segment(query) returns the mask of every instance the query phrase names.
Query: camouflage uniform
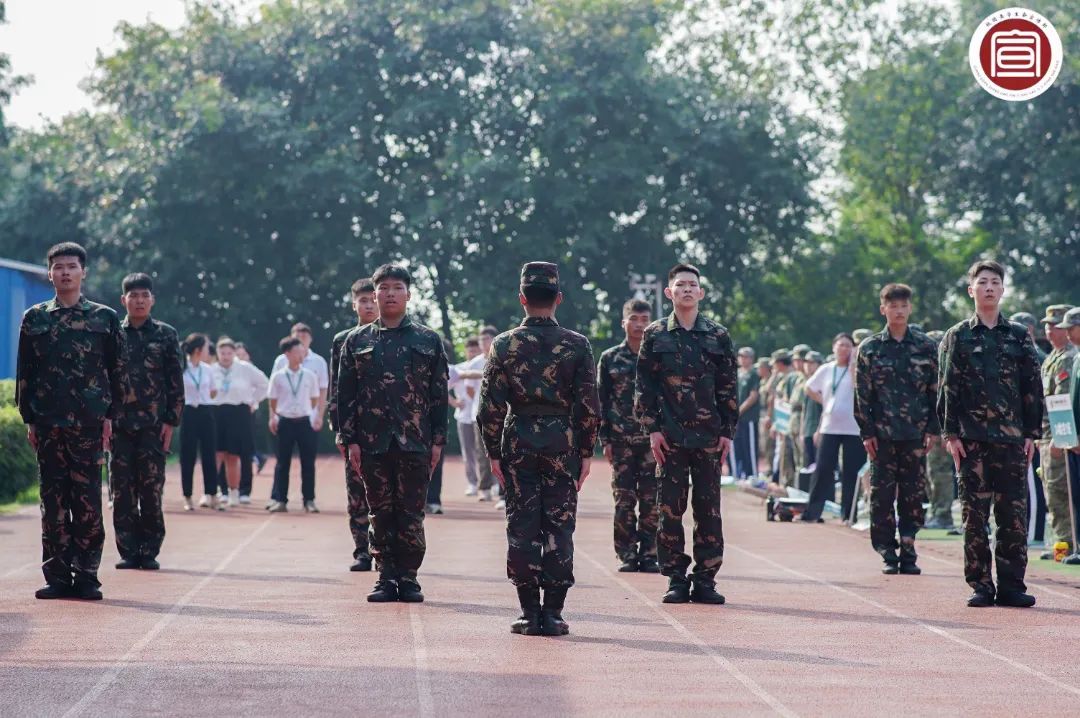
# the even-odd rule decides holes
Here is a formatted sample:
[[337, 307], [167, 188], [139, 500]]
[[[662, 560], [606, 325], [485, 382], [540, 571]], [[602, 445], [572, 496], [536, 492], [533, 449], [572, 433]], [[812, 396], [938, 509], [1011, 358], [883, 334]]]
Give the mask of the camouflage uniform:
[[633, 415], [634, 387], [638, 357], [626, 341], [601, 353], [597, 372], [601, 418], [599, 430], [600, 443], [612, 449], [613, 480], [612, 485], [615, 503], [614, 534], [615, 551], [621, 562], [648, 559], [655, 560], [658, 517], [656, 502], [656, 467], [649, 443], [649, 438]]
[[767, 473], [771, 476], [773, 472], [773, 468], [776, 452], [776, 444], [775, 439], [772, 435], [772, 422], [773, 404], [776, 394], [776, 387], [782, 376], [774, 370], [760, 387], [760, 398], [759, 403], [761, 411], [761, 423], [759, 435], [761, 439], [760, 446], [762, 453], [762, 457], [768, 466]]
[[[1068, 543], [1072, 554], [1072, 526], [1066, 465], [1067, 459], [1066, 450], [1052, 447], [1049, 417], [1044, 414], [1041, 439], [1039, 446], [1041, 456], [1040, 471], [1053, 528], [1054, 540], [1048, 543], [1063, 542]], [[1046, 358], [1041, 367], [1042, 384], [1044, 396], [1069, 393], [1072, 379], [1072, 366], [1077, 355], [1077, 349], [1068, 343], [1063, 349], [1054, 349]], [[1059, 325], [1070, 305], [1055, 305], [1047, 308], [1047, 315], [1043, 322]]]
[[1024, 326], [1010, 323], [1000, 316], [995, 327], [987, 328], [976, 314], [948, 330], [940, 345], [938, 411], [944, 438], [961, 438], [966, 454], [961, 460], [958, 475], [963, 512], [966, 580], [976, 591], [994, 592], [988, 531], [991, 508], [997, 523], [995, 552], [999, 590], [1006, 592], [1024, 592], [1027, 561], [1027, 499], [1025, 439], [1039, 439], [1043, 414], [1042, 389], [1034, 345]]
[[724, 543], [722, 530], [719, 453], [717, 449], [720, 438], [733, 438], [738, 418], [736, 361], [731, 339], [725, 328], [699, 314], [690, 330], [683, 330], [673, 312], [668, 318], [652, 323], [645, 331], [638, 364], [635, 411], [647, 433], [662, 432], [669, 447], [663, 466], [658, 466], [660, 523], [658, 537], [658, 557], [663, 575], [684, 576], [692, 561], [684, 552], [684, 535], [682, 521], [693, 476], [694, 551], [694, 577], [711, 581], [723, 562]]
[[126, 339], [129, 390], [117, 420], [113, 436], [111, 469], [113, 500], [113, 518], [116, 543], [121, 559], [133, 562], [157, 558], [165, 535], [162, 496], [165, 479], [165, 452], [161, 439], [162, 425], [178, 426], [184, 406], [183, 365], [177, 332], [168, 324], [149, 318], [140, 327], [134, 327], [126, 317], [121, 324]]
[[[820, 423], [823, 412], [822, 404], [813, 399], [805, 390], [810, 377], [806, 377], [803, 383], [802, 418], [800, 433], [802, 437], [804, 464], [806, 466], [816, 463], [816, 447], [814, 437], [820, 427]], [[817, 352], [810, 352], [806, 355], [808, 362], [812, 358], [819, 366], [823, 361], [823, 357]]]
[[788, 403], [791, 407], [789, 414], [788, 434], [778, 436], [777, 441], [781, 442], [778, 467], [779, 481], [783, 486], [793, 486], [796, 482], [796, 457], [794, 443], [794, 436], [796, 432], [797, 421], [801, 420], [801, 406], [796, 414], [794, 399], [795, 389], [801, 375], [790, 368], [778, 382], [775, 389], [775, 397]]
[[[926, 499], [924, 439], [926, 435], [940, 435], [940, 425], [936, 412], [937, 376], [936, 344], [922, 332], [909, 328], [900, 342], [893, 339], [887, 328], [863, 341], [858, 349], [855, 364], [855, 416], [863, 440], [877, 439], [877, 455], [872, 461], [870, 483], [871, 525], [870, 536], [873, 547], [889, 565], [914, 565], [917, 558], [913, 541], [925, 518], [923, 504]], [[896, 540], [898, 522], [900, 542]]]
[[[573, 585], [573, 535], [576, 526], [577, 486], [582, 460], [592, 458], [600, 421], [594, 357], [587, 338], [560, 326], [553, 318], [527, 317], [520, 326], [495, 338], [484, 372], [477, 423], [490, 458], [500, 461], [505, 481], [508, 549], [507, 576], [515, 586], [562, 590]], [[521, 286], [558, 286], [557, 268], [549, 263], [529, 263], [522, 269]]]
[[126, 392], [124, 339], [117, 314], [110, 308], [81, 298], [74, 306], [65, 308], [54, 299], [31, 307], [24, 313], [20, 330], [16, 398], [24, 422], [35, 427], [38, 443], [36, 451], [40, 472], [43, 560], [42, 568], [46, 581], [54, 587], [100, 586], [97, 576], [105, 536], [101, 510], [101, 466], [103, 462], [102, 421], [117, 417]]
[[[345, 474], [347, 494], [347, 510], [350, 530], [354, 543], [353, 557], [357, 560], [370, 558], [369, 538], [370, 520], [370, 511], [362, 477], [350, 461], [345, 460]], [[339, 408], [337, 387], [341, 353], [346, 341], [351, 333], [360, 328], [360, 325], [338, 332], [333, 338], [330, 367], [330, 383], [327, 413], [330, 427], [337, 435], [338, 445], [344, 445], [341, 438], [341, 422], [337, 412]]]
[[448, 393], [448, 364], [440, 335], [405, 316], [398, 327], [386, 327], [382, 319], [349, 332], [340, 353], [337, 398], [339, 429], [344, 445], [359, 445], [361, 453], [361, 471], [370, 511], [370, 550], [384, 580], [414, 579], [425, 555], [424, 506], [431, 473], [431, 446], [446, 444]]

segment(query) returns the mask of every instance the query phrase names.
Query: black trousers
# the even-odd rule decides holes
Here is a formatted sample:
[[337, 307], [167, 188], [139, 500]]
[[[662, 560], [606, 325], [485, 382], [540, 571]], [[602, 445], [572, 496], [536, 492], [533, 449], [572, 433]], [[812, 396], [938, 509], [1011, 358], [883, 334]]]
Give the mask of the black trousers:
[[426, 500], [426, 504], [432, 504], [441, 505], [441, 495], [443, 476], [443, 465], [444, 455], [440, 455], [440, 458], [433, 472], [428, 485]]
[[188, 498], [192, 497], [194, 471], [197, 459], [201, 459], [204, 494], [215, 494], [217, 485], [216, 448], [216, 428], [214, 407], [206, 405], [201, 406], [186, 406], [183, 413], [180, 443], [181, 478], [183, 495]]
[[278, 443], [273, 487], [271, 499], [287, 504], [288, 498], [290, 468], [294, 446], [298, 449], [300, 455], [302, 499], [306, 502], [315, 499], [315, 463], [317, 444], [317, 436], [308, 418], [288, 418], [280, 417], [278, 423]]
[[835, 474], [840, 461], [840, 452], [843, 451], [843, 464], [841, 472], [842, 492], [841, 508], [842, 518], [846, 520], [850, 517], [852, 504], [855, 498], [858, 473], [866, 461], [866, 452], [860, 436], [829, 434], [823, 434], [817, 452], [817, 466], [812, 478], [808, 507], [801, 518], [805, 521], [815, 521], [820, 517], [826, 501], [835, 499]]
[[815, 445], [813, 435], [803, 437], [804, 463], [808, 467], [816, 463], [816, 456], [817, 454]]
[[740, 418], [737, 424], [736, 434], [734, 438], [734, 449], [733, 453], [734, 467], [734, 475], [738, 480], [757, 476], [758, 428], [758, 422], [749, 420], [745, 418]]

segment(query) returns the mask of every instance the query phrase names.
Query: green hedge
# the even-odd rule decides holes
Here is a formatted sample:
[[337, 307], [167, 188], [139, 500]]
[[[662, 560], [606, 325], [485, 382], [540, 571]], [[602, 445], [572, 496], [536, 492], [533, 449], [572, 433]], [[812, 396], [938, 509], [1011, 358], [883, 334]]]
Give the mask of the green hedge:
[[15, 381], [10, 379], [6, 380], [0, 380], [0, 407], [4, 407], [15, 406]]
[[26, 428], [17, 410], [10, 406], [0, 406], [0, 503], [13, 500], [19, 493], [35, 484], [38, 480], [36, 458], [26, 438]]

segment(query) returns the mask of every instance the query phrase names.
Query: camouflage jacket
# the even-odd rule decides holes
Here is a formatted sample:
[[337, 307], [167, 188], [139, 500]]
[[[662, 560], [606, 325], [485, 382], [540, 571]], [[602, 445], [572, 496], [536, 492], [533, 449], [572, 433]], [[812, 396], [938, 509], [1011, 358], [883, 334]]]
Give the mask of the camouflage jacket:
[[44, 426], [67, 427], [95, 423], [118, 417], [127, 390], [125, 341], [116, 312], [110, 308], [81, 298], [73, 307], [65, 308], [54, 299], [31, 307], [24, 313], [20, 330], [17, 370], [16, 400], [25, 423]]
[[337, 382], [339, 432], [344, 443], [360, 445], [361, 452], [386, 453], [395, 442], [403, 452], [427, 452], [434, 445], [445, 445], [448, 413], [448, 364], [442, 341], [436, 332], [413, 321], [407, 315], [397, 328], [387, 328], [381, 320], [350, 331], [340, 352]]
[[178, 426], [185, 401], [183, 381], [184, 363], [181, 356], [178, 334], [172, 326], [150, 318], [140, 327], [133, 327], [126, 316], [122, 323], [127, 349], [128, 391], [118, 419], [118, 427], [132, 430], [163, 424]]
[[855, 404], [854, 413], [863, 439], [876, 438], [897, 441], [922, 440], [926, 434], [939, 435], [941, 430], [936, 410], [938, 384], [937, 348], [933, 340], [920, 331], [909, 328], [901, 341], [895, 341], [886, 328], [861, 342], [857, 351], [854, 373]]
[[493, 460], [514, 453], [555, 453], [578, 452], [583, 459], [593, 456], [600, 420], [594, 359], [590, 343], [584, 336], [560, 326], [553, 318], [526, 317], [520, 326], [495, 338], [484, 372], [477, 423], [489, 455]]
[[339, 404], [337, 398], [337, 387], [341, 352], [349, 335], [362, 326], [358, 325], [338, 332], [333, 338], [330, 356], [327, 413], [328, 422], [331, 429], [336, 432], [340, 432], [341, 421], [338, 415]]
[[636, 390], [635, 411], [647, 433], [661, 431], [670, 444], [687, 448], [708, 448], [716, 446], [721, 437], [733, 438], [738, 418], [736, 361], [731, 339], [725, 328], [699, 314], [690, 330], [682, 329], [673, 312], [668, 318], [654, 322], [646, 329], [639, 356]]
[[601, 353], [597, 371], [597, 377], [601, 416], [599, 432], [601, 444], [640, 445], [649, 445], [649, 438], [634, 415], [634, 388], [638, 358], [627, 342], [623, 342]]
[[1043, 394], [1034, 344], [1023, 325], [1010, 323], [1000, 316], [996, 327], [986, 328], [976, 314], [949, 329], [940, 343], [937, 411], [944, 436], [984, 442], [1021, 443], [1028, 438], [1040, 438], [1043, 412]]
[[[1075, 347], [1070, 344], [1063, 349], [1052, 351], [1043, 362], [1041, 369], [1042, 384], [1044, 397], [1059, 394], [1069, 394], [1072, 382], [1073, 365], [1078, 353]], [[1051, 434], [1048, 414], [1043, 416], [1042, 439], [1051, 440]]]
[[791, 404], [790, 427], [789, 435], [794, 436], [801, 436], [803, 418], [803, 407], [805, 396], [805, 389], [808, 378], [800, 372], [793, 371], [788, 391], [788, 400]]

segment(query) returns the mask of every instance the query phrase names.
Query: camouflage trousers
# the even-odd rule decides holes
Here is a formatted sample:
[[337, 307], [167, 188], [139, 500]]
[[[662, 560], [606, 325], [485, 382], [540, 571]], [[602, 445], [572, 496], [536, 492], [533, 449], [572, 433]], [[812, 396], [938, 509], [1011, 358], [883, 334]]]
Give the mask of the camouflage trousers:
[[393, 446], [390, 451], [380, 454], [366, 452], [362, 454], [361, 472], [370, 510], [370, 550], [381, 576], [395, 578], [415, 578], [425, 556], [424, 507], [431, 470], [430, 463], [431, 455], [427, 452], [403, 452]]
[[1045, 492], [1047, 506], [1050, 512], [1054, 541], [1047, 540], [1047, 545], [1052, 546], [1054, 542], [1062, 541], [1072, 546], [1072, 526], [1066, 465], [1067, 461], [1066, 450], [1052, 448], [1049, 441], [1040, 441], [1039, 445], [1041, 457], [1040, 466], [1040, 473]]
[[165, 527], [162, 506], [166, 456], [161, 443], [161, 425], [135, 430], [116, 429], [113, 436], [111, 469], [114, 532], [117, 548], [122, 559], [137, 560], [142, 558], [153, 559], [158, 555], [165, 536]]
[[952, 457], [942, 445], [938, 444], [931, 449], [927, 457], [927, 470], [929, 478], [929, 497], [931, 517], [950, 527], [953, 523], [952, 506], [956, 496], [955, 467]]
[[896, 537], [898, 525], [900, 540], [909, 545], [905, 549], [905, 555], [914, 558], [913, 540], [926, 519], [923, 504], [926, 499], [925, 454], [922, 440], [896, 441], [879, 439], [876, 457], [872, 462], [870, 480], [870, 539], [875, 551], [885, 557], [892, 556], [900, 546]]
[[[766, 427], [763, 419], [760, 426], [759, 436], [761, 439], [759, 446], [762, 455], [761, 457], [767, 465], [766, 473], [772, 476], [775, 459], [776, 439], [773, 437], [771, 429], [764, 428]], [[758, 472], [755, 469], [755, 476]]]
[[[724, 546], [721, 513], [721, 468], [719, 462], [720, 452], [701, 449], [673, 447], [667, 452], [664, 464], [657, 467], [659, 516], [658, 545], [658, 559], [663, 576], [685, 575], [691, 564], [691, 558], [684, 552], [685, 540], [682, 519], [689, 501], [692, 507], [694, 521], [693, 538], [694, 575], [712, 578], [717, 573], [723, 561]], [[691, 480], [693, 485], [693, 494], [690, 500]]]
[[573, 566], [574, 552], [573, 535], [576, 527], [577, 495], [576, 483], [580, 473], [581, 460], [577, 451], [551, 454], [523, 452], [504, 455], [501, 464], [505, 480], [507, 550], [507, 577], [516, 586], [540, 586], [544, 588], [571, 587], [574, 583]]
[[994, 555], [999, 589], [1005, 591], [1026, 591], [1024, 579], [1027, 565], [1027, 524], [1028, 520], [1026, 471], [1027, 465], [1022, 445], [966, 441], [962, 442], [967, 456], [961, 459], [958, 475], [960, 494], [963, 509], [965, 577], [971, 588], [993, 591], [994, 584], [991, 572], [991, 554], [988, 528], [992, 509], [997, 526]]
[[97, 578], [105, 537], [101, 505], [102, 430], [100, 426], [88, 427], [38, 427], [36, 452], [40, 475], [40, 506], [42, 526], [43, 573], [46, 580], [50, 585], [70, 586], [74, 581], [84, 585], [101, 586]]
[[796, 476], [797, 470], [794, 440], [790, 435], [778, 435], [776, 441], [781, 443], [778, 459], [778, 463], [779, 483], [783, 486], [792, 486], [796, 484]]
[[345, 473], [347, 496], [347, 507], [349, 526], [354, 543], [353, 559], [370, 556], [370, 510], [367, 499], [367, 495], [362, 476], [353, 467], [352, 463], [346, 459], [345, 466]]
[[614, 546], [617, 557], [624, 562], [646, 557], [656, 559], [656, 535], [658, 526], [656, 464], [649, 444], [639, 445], [612, 445], [613, 473], [612, 487], [615, 505], [614, 524]]

